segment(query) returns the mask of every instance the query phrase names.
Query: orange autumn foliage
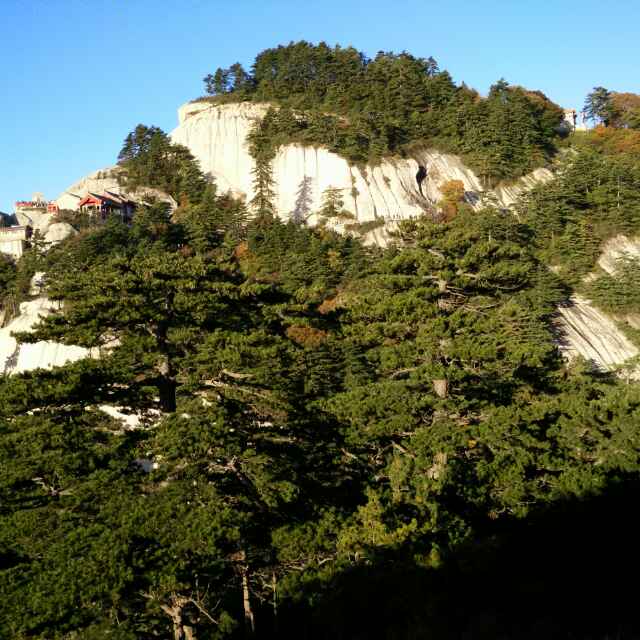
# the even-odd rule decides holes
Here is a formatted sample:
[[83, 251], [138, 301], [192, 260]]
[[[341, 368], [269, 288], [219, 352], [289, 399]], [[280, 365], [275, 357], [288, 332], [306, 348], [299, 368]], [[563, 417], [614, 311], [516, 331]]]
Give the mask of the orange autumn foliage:
[[331, 298], [326, 298], [318, 307], [318, 312], [323, 315], [325, 315], [333, 311], [337, 308], [338, 304], [338, 296]]
[[286, 333], [287, 337], [297, 344], [305, 347], [314, 348], [319, 346], [326, 341], [327, 333], [321, 330], [312, 327], [300, 325], [293, 325], [287, 328]]
[[640, 156], [640, 130], [614, 128], [600, 125], [594, 128], [589, 135], [588, 142], [605, 153], [610, 154], [628, 153]]
[[613, 110], [613, 126], [619, 127], [634, 126], [632, 123], [637, 122], [640, 115], [640, 95], [627, 92], [613, 92], [611, 98], [611, 103]]
[[444, 219], [448, 221], [452, 220], [458, 212], [459, 206], [464, 200], [465, 190], [464, 183], [460, 180], [449, 180], [442, 184], [439, 188], [442, 195], [441, 206], [444, 215]]
[[238, 259], [242, 259], [246, 257], [250, 253], [247, 241], [243, 241], [236, 246], [234, 250], [234, 256]]

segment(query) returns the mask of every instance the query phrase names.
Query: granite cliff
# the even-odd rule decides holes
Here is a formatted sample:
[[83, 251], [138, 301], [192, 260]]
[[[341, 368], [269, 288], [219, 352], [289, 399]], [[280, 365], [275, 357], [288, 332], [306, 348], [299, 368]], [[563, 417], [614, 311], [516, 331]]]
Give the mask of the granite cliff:
[[[323, 148], [307, 147], [297, 144], [289, 144], [279, 148], [272, 165], [276, 196], [275, 206], [281, 217], [307, 217], [320, 208], [323, 192], [330, 187], [341, 189], [346, 209], [356, 216], [358, 222], [380, 221], [391, 222], [421, 214], [441, 199], [440, 187], [447, 181], [459, 180], [464, 184], [466, 201], [477, 209], [490, 199], [503, 207], [509, 207], [524, 190], [552, 178], [552, 172], [542, 167], [511, 185], [485, 191], [477, 176], [456, 156], [428, 149], [417, 151], [409, 158], [389, 158], [374, 166], [356, 167], [340, 156]], [[213, 105], [207, 101], [183, 104], [178, 111], [179, 126], [171, 133], [172, 140], [189, 148], [200, 163], [202, 169], [215, 179], [220, 189], [251, 200], [253, 196], [253, 171], [255, 163], [248, 150], [247, 137], [255, 122], [264, 116], [270, 105], [258, 103], [239, 103]], [[426, 167], [427, 173], [419, 188], [416, 176], [420, 166]], [[384, 241], [379, 233], [373, 240]]]
[[[607, 314], [594, 306], [591, 301], [579, 295], [573, 295], [566, 304], [559, 307], [558, 324], [560, 349], [569, 360], [580, 355], [602, 370], [613, 370], [626, 361], [639, 355], [640, 351], [636, 346], [625, 334], [623, 329], [626, 325], [635, 329], [640, 328], [640, 317], [634, 314], [619, 316]], [[616, 260], [622, 257], [640, 258], [640, 238], [630, 238], [621, 234], [611, 238], [604, 244], [596, 265], [602, 271], [615, 276]], [[591, 273], [587, 279], [597, 277], [598, 273]], [[634, 377], [640, 377], [640, 372], [636, 371]]]

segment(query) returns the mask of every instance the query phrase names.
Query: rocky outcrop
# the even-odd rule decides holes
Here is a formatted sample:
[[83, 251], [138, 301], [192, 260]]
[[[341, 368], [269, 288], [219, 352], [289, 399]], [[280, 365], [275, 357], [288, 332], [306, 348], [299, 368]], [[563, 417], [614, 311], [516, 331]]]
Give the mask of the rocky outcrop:
[[45, 243], [50, 244], [54, 244], [61, 241], [66, 238], [77, 233], [75, 229], [70, 224], [63, 222], [56, 222], [55, 215], [43, 209], [30, 209], [26, 210], [17, 211], [15, 215], [17, 219], [18, 224], [25, 227], [30, 227], [33, 233], [38, 233]]
[[[466, 201], [478, 209], [489, 196], [502, 207], [509, 207], [522, 191], [552, 177], [551, 171], [541, 168], [510, 186], [486, 192], [478, 177], [455, 156], [428, 149], [415, 152], [411, 158], [389, 158], [374, 166], [358, 167], [350, 165], [344, 158], [323, 148], [289, 144], [280, 148], [272, 164], [276, 195], [276, 208], [282, 217], [307, 218], [320, 208], [323, 192], [330, 187], [341, 189], [346, 209], [355, 215], [359, 222], [378, 220], [390, 222], [422, 214], [441, 199], [440, 187], [449, 180], [459, 180], [464, 184]], [[263, 117], [269, 105], [256, 103], [239, 103], [216, 105], [203, 101], [183, 105], [179, 110], [179, 126], [171, 133], [172, 141], [187, 146], [199, 161], [203, 170], [215, 179], [220, 189], [251, 200], [253, 196], [253, 175], [254, 163], [247, 146], [247, 136], [256, 121]], [[426, 167], [427, 175], [419, 187], [416, 177], [420, 166]]]
[[[280, 148], [272, 164], [276, 193], [276, 207], [282, 217], [307, 218], [320, 208], [323, 191], [329, 187], [342, 189], [346, 209], [354, 213], [359, 222], [382, 220], [387, 230], [396, 221], [421, 214], [441, 199], [440, 187], [447, 181], [458, 180], [464, 184], [466, 202], [479, 209], [488, 200], [506, 208], [510, 207], [524, 191], [552, 178], [550, 170], [540, 168], [510, 185], [487, 192], [478, 178], [458, 157], [431, 150], [419, 150], [409, 159], [391, 158], [376, 166], [352, 167], [345, 159], [325, 149], [290, 144]], [[249, 200], [253, 197], [252, 173], [255, 165], [247, 146], [247, 136], [256, 121], [263, 117], [269, 105], [252, 103], [217, 105], [202, 101], [183, 105], [178, 111], [179, 125], [171, 135], [174, 142], [187, 146], [221, 188]], [[582, 297], [574, 296], [558, 310], [557, 326], [559, 347], [568, 359], [580, 354], [600, 369], [610, 370], [638, 354], [638, 350], [617, 325], [617, 319], [608, 316]], [[606, 244], [599, 262], [602, 268], [611, 272], [618, 256], [625, 252], [640, 256], [640, 245], [620, 235]], [[416, 177], [420, 166], [426, 167], [427, 174], [419, 187]], [[375, 241], [385, 243], [385, 229], [372, 232]]]
[[621, 234], [609, 239], [602, 247], [602, 252], [597, 263], [599, 267], [608, 273], [614, 275], [616, 268], [616, 262], [619, 258], [626, 257], [636, 259], [640, 259], [640, 238], [630, 238], [625, 235]]
[[[510, 185], [487, 192], [478, 178], [458, 157], [428, 149], [416, 151], [411, 158], [390, 158], [376, 166], [356, 167], [327, 149], [291, 144], [280, 148], [273, 162], [277, 209], [282, 217], [313, 220], [313, 212], [320, 208], [323, 192], [330, 187], [341, 189], [346, 207], [361, 222], [380, 220], [389, 229], [396, 221], [421, 214], [441, 199], [440, 187], [449, 180], [459, 180], [464, 184], [466, 201], [476, 209], [490, 200], [507, 209], [525, 191], [552, 178], [550, 170], [541, 168]], [[171, 135], [174, 142], [187, 146], [199, 161], [203, 170], [216, 179], [219, 189], [250, 200], [253, 196], [253, 161], [247, 147], [247, 136], [256, 120], [262, 117], [268, 108], [267, 104], [243, 103], [216, 105], [203, 101], [184, 104], [179, 110], [179, 125]], [[602, 370], [611, 370], [640, 353], [617, 325], [621, 319], [612, 317], [595, 308], [588, 299], [576, 295], [559, 308], [556, 325], [560, 349], [568, 359], [580, 355]], [[10, 332], [28, 330], [51, 309], [51, 303], [42, 296], [21, 305], [21, 315], [0, 331], [0, 372], [18, 372], [40, 367], [51, 367], [89, 355], [87, 349], [44, 342], [18, 346]], [[56, 201], [60, 208], [75, 209], [79, 199], [88, 193], [110, 191], [125, 195], [118, 182], [119, 167], [111, 167], [94, 173], [72, 185]], [[640, 257], [640, 240], [617, 235], [605, 244], [598, 263], [603, 270], [614, 274], [616, 259], [624, 254]], [[40, 220], [20, 221], [41, 230], [49, 243], [61, 240], [68, 231], [63, 223], [52, 223], [50, 215]], [[125, 194], [138, 201], [152, 197], [167, 201], [175, 208], [176, 204], [169, 196], [152, 188]], [[386, 230], [372, 231], [373, 240], [384, 244]], [[416, 176], [421, 165], [427, 168], [427, 174], [419, 186]], [[640, 328], [640, 320], [625, 316], [624, 321]]]
[[56, 203], [60, 209], [76, 210], [79, 202], [84, 197], [90, 192], [101, 194], [105, 191], [120, 192], [120, 187], [117, 176], [118, 172], [114, 167], [109, 167], [96, 171], [82, 178], [69, 187], [57, 198]]
[[63, 222], [56, 222], [47, 226], [44, 233], [44, 240], [48, 245], [57, 244], [71, 235], [75, 235], [77, 232], [70, 224]]
[[617, 325], [615, 320], [593, 306], [590, 301], [575, 294], [568, 303], [559, 307], [558, 330], [558, 343], [560, 349], [567, 359], [571, 360], [580, 355], [599, 369], [606, 371], [615, 369], [629, 359], [638, 355], [640, 351], [624, 334]]
[[0, 374], [8, 374], [19, 373], [41, 368], [47, 369], [86, 357], [90, 354], [89, 350], [76, 346], [64, 345], [48, 341], [42, 341], [32, 344], [19, 344], [11, 334], [31, 331], [40, 318], [49, 314], [54, 307], [53, 303], [45, 297], [41, 297], [20, 304], [20, 314], [0, 330]]
[[171, 196], [160, 190], [150, 187], [145, 187], [129, 190], [121, 186], [118, 177], [122, 170], [119, 166], [112, 166], [96, 171], [81, 179], [69, 187], [57, 198], [56, 203], [60, 209], [76, 210], [81, 199], [90, 193], [102, 194], [107, 191], [120, 195], [138, 203], [153, 200], [167, 202], [174, 211], [178, 204]]
[[[566, 357], [571, 359], [579, 355], [589, 361], [600, 370], [613, 370], [640, 353], [639, 349], [629, 339], [620, 327], [626, 323], [635, 329], [640, 328], [640, 317], [635, 314], [620, 316], [609, 315], [596, 308], [590, 300], [575, 294], [566, 304], [558, 308], [559, 314], [557, 321], [559, 347]], [[629, 238], [624, 235], [617, 235], [604, 243], [597, 265], [611, 275], [615, 274], [617, 259], [624, 256], [640, 258], [640, 238]], [[587, 281], [595, 278], [598, 274], [588, 274]]]

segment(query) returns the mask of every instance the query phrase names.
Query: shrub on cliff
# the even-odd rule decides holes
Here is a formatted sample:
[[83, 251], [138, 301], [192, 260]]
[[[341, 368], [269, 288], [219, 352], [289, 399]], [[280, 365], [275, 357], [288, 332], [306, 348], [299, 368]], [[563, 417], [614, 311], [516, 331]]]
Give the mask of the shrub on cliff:
[[166, 133], [154, 126], [149, 127], [140, 124], [126, 137], [118, 157], [118, 163], [125, 171], [121, 178], [127, 186], [132, 189], [141, 186], [155, 187], [169, 194], [179, 203], [198, 203], [208, 183], [201, 171], [197, 161], [186, 147], [172, 143]]

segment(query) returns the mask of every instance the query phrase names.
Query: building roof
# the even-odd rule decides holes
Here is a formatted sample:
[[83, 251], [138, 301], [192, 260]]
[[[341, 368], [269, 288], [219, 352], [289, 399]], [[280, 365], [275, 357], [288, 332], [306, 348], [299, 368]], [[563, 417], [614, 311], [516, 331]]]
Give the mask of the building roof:
[[25, 208], [30, 209], [41, 209], [46, 208], [48, 203], [46, 201], [32, 200], [27, 201], [17, 201], [15, 204], [16, 209], [21, 209]]
[[108, 205], [120, 207], [129, 204], [133, 204], [131, 201], [119, 195], [106, 190], [103, 194], [98, 194], [90, 192], [78, 202], [78, 207], [81, 207], [87, 204], [91, 204]]

